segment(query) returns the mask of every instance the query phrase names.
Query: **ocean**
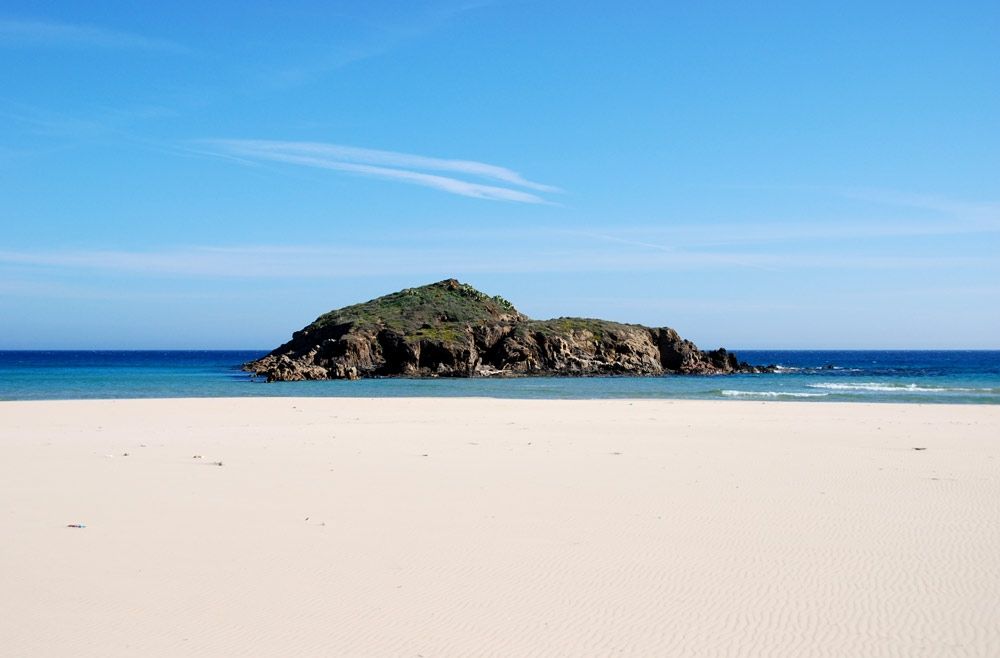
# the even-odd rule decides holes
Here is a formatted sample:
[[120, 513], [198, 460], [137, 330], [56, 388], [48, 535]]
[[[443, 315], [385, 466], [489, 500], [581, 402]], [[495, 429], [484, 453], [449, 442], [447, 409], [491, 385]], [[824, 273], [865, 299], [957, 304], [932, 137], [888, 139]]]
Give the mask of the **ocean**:
[[494, 379], [411, 379], [391, 378], [374, 380], [264, 383], [239, 370], [240, 364], [263, 355], [264, 351], [0, 351], [0, 400], [282, 396], [383, 397], [477, 397], [553, 399], [703, 399], [1000, 404], [1000, 351], [771, 351], [737, 350], [739, 357], [754, 364], [777, 364], [778, 373], [720, 376], [605, 377], [587, 378], [562, 377]]

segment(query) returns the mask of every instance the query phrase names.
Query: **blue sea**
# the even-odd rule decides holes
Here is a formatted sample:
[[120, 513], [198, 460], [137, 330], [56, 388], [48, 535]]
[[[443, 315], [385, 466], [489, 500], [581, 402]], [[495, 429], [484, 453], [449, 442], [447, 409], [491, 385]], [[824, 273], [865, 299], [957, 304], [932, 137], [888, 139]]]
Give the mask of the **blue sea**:
[[239, 370], [240, 364], [263, 355], [264, 351], [0, 351], [0, 400], [192, 397], [297, 396], [372, 397], [480, 397], [544, 399], [703, 399], [1000, 404], [1000, 351], [743, 351], [736, 353], [751, 364], [778, 364], [780, 373], [751, 375], [571, 378], [457, 379], [390, 379], [342, 381], [264, 383]]

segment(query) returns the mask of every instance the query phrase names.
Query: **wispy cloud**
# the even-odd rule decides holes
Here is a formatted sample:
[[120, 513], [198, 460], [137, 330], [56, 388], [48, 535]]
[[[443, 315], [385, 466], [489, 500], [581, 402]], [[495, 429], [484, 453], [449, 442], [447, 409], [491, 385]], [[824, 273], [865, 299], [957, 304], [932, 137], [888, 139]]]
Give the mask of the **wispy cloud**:
[[558, 188], [528, 180], [516, 172], [504, 167], [468, 160], [446, 159], [410, 154], [325, 143], [258, 140], [212, 140], [211, 143], [221, 147], [255, 153], [292, 153], [334, 160], [413, 169], [419, 169], [457, 173], [490, 179], [543, 192], [557, 192]]
[[325, 37], [310, 44], [307, 39], [301, 46], [302, 57], [294, 63], [268, 67], [263, 76], [268, 87], [278, 89], [312, 82], [333, 71], [357, 62], [384, 55], [441, 29], [462, 15], [493, 5], [494, 0], [446, 0], [433, 2], [397, 3], [380, 8], [377, 3], [368, 3], [362, 13], [352, 12], [349, 7], [337, 7], [338, 23], [343, 27], [342, 31], [326, 32]]
[[863, 202], [871, 206], [916, 211], [925, 220], [933, 218], [955, 223], [962, 232], [980, 230], [995, 230], [1000, 228], [1000, 203], [957, 199], [935, 194], [919, 193], [883, 188], [855, 186], [805, 185], [730, 185], [710, 185], [714, 189], [737, 191], [811, 193], [827, 202], [832, 199], [844, 199]]
[[154, 250], [0, 250], [0, 264], [23, 273], [34, 267], [53, 273], [95, 272], [124, 273], [151, 276], [179, 276], [265, 279], [366, 277], [396, 274], [439, 276], [490, 273], [657, 271], [662, 272], [714, 269], [778, 268], [815, 269], [913, 270], [922, 272], [936, 268], [973, 267], [983, 271], [995, 271], [998, 265], [990, 258], [971, 256], [832, 255], [819, 252], [738, 252], [630, 250], [616, 251], [597, 245], [541, 244], [529, 250], [513, 250], [509, 241], [475, 250], [456, 245], [413, 249], [412, 245], [350, 246], [281, 246], [183, 247]]
[[889, 189], [856, 187], [838, 187], [830, 189], [842, 196], [887, 205], [932, 210], [943, 213], [959, 215], [979, 215], [986, 214], [996, 217], [1000, 212], [1000, 204], [989, 202], [978, 202], [955, 199], [938, 195], [926, 194], [918, 194]]
[[1000, 224], [961, 222], [914, 223], [906, 224], [899, 222], [862, 222], [855, 220], [845, 220], [840, 223], [803, 221], [797, 225], [789, 222], [781, 223], [714, 224], [710, 225], [685, 224], [670, 226], [640, 226], [616, 228], [616, 236], [583, 230], [562, 230], [567, 234], [575, 234], [618, 243], [667, 250], [678, 248], [714, 248], [729, 245], [776, 245], [797, 242], [809, 243], [867, 241], [890, 241], [902, 239], [977, 235], [994, 236], [1000, 232]]
[[20, 20], [0, 20], [0, 46], [15, 47], [49, 47], [96, 48], [118, 50], [136, 50], [180, 54], [191, 53], [189, 48], [173, 41], [90, 25]]
[[[331, 170], [347, 172], [424, 186], [467, 197], [535, 204], [550, 203], [537, 193], [561, 191], [556, 187], [528, 180], [515, 171], [501, 166], [469, 160], [447, 159], [319, 142], [298, 142], [263, 140], [213, 139], [198, 142], [214, 154], [239, 157], [253, 161], [273, 161]], [[428, 172], [445, 172], [454, 175], [448, 176]], [[492, 183], [477, 182], [468, 178], [486, 180]]]

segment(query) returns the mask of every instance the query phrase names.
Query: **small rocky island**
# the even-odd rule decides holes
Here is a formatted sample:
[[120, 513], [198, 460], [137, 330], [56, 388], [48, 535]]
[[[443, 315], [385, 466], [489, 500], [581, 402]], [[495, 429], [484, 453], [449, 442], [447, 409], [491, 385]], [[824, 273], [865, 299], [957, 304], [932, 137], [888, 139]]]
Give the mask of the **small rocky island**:
[[302, 330], [294, 333], [291, 340], [261, 359], [244, 364], [243, 369], [272, 381], [284, 381], [386, 377], [570, 376], [616, 375], [718, 374], [762, 372], [769, 368], [748, 365], [724, 349], [703, 352], [671, 328], [654, 328], [595, 319], [567, 318], [534, 321], [516, 310], [510, 302], [498, 296], [489, 296], [455, 279], [401, 291], [324, 314]]

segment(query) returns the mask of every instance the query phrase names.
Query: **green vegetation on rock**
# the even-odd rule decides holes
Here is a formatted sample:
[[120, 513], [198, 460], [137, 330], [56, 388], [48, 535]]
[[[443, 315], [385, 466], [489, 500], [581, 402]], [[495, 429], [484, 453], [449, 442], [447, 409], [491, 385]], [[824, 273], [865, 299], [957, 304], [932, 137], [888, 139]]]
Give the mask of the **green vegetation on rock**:
[[363, 303], [342, 308], [322, 315], [305, 330], [312, 331], [336, 325], [353, 324], [358, 328], [372, 330], [387, 329], [409, 337], [419, 336], [442, 341], [458, 341], [464, 334], [464, 326], [492, 323], [505, 320], [524, 320], [509, 301], [498, 296], [489, 296], [468, 285], [450, 279], [417, 288], [410, 288]]

